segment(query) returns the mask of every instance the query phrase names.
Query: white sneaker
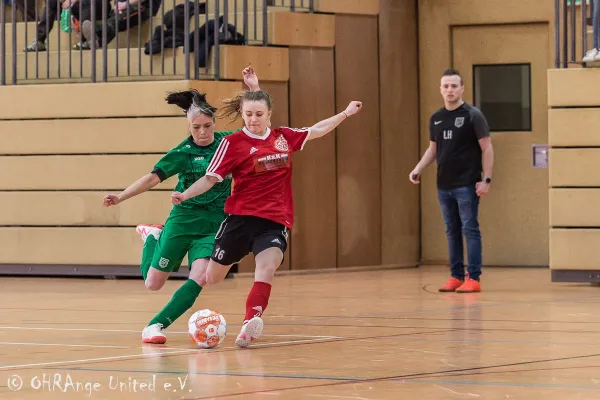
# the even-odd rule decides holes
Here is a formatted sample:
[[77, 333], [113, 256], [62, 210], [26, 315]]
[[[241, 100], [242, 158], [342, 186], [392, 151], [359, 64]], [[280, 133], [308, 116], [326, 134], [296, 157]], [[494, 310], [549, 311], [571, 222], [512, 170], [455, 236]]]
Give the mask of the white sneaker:
[[599, 54], [599, 53], [598, 49], [594, 48], [595, 49], [588, 50], [582, 60], [582, 62], [593, 62]]
[[235, 342], [236, 346], [243, 348], [247, 347], [256, 339], [261, 335], [264, 327], [264, 321], [259, 317], [254, 317], [244, 324]]
[[149, 235], [153, 235], [157, 241], [159, 239], [163, 226], [159, 225], [149, 225], [141, 224], [136, 226], [136, 231], [140, 236], [143, 242], [145, 243], [148, 236]]
[[167, 339], [165, 335], [162, 333], [163, 325], [158, 323], [147, 326], [143, 329], [142, 334], [142, 343], [162, 344], [166, 343]]

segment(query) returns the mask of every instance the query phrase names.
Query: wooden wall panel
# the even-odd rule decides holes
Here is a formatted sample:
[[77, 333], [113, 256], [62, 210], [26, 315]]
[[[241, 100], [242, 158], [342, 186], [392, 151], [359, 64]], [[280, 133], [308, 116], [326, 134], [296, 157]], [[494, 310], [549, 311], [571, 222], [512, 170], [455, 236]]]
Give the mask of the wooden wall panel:
[[178, 144], [188, 136], [187, 121], [182, 113], [179, 117], [144, 118], [75, 119], [26, 120], [0, 121], [0, 154], [64, 154], [77, 153], [81, 154], [116, 153], [165, 153]]
[[583, 107], [590, 106], [600, 106], [600, 94], [593, 90], [589, 90], [590, 82], [598, 82], [600, 79], [600, 69], [594, 68], [574, 68], [572, 69], [550, 69], [547, 74], [548, 78], [548, 103], [550, 107], [573, 106], [579, 106]]
[[[64, 119], [10, 120], [0, 121], [0, 154], [75, 154], [166, 153], [190, 135], [186, 119], [182, 112], [179, 116], [168, 117], [130, 118]], [[231, 123], [227, 120], [216, 119], [216, 131], [236, 130], [240, 127], [239, 123]], [[209, 103], [217, 107], [220, 103], [209, 98]]]
[[271, 121], [273, 127], [283, 126], [287, 126], [290, 124], [289, 101], [289, 93], [288, 82], [260, 82], [261, 89], [262, 89], [268, 92], [271, 98], [273, 110]]
[[551, 269], [599, 270], [600, 261], [600, 253], [598, 250], [598, 244], [600, 241], [600, 229], [552, 229], [550, 232], [550, 265]]
[[220, 62], [221, 78], [225, 79], [240, 80], [242, 70], [249, 65], [253, 65], [259, 78], [266, 81], [287, 81], [289, 78], [289, 56], [287, 48], [280, 47], [240, 46], [233, 46], [221, 46], [220, 51]]
[[548, 110], [549, 145], [554, 146], [579, 147], [600, 146], [600, 136], [597, 132], [597, 128], [600, 124], [600, 108], [559, 108]]
[[563, 227], [600, 227], [600, 213], [597, 212], [598, 204], [600, 204], [600, 189], [596, 188], [581, 188], [573, 189], [563, 188], [559, 189], [555, 188], [551, 188], [549, 194], [550, 226]]
[[[336, 268], [337, 231], [336, 192], [336, 173], [335, 132], [331, 132], [325, 137], [308, 142], [303, 151], [294, 154], [294, 173], [293, 178], [296, 220], [293, 232], [292, 270]], [[294, 48], [290, 50], [291, 69], [290, 94], [291, 126], [299, 128], [313, 125], [319, 121], [335, 115], [334, 53], [332, 49]]]
[[102, 265], [140, 265], [143, 243], [134, 228], [105, 228], [75, 227], [71, 228], [57, 227], [1, 227], [0, 232], [0, 239], [4, 245], [0, 247], [0, 262], [7, 264], [67, 264]]
[[324, 14], [314, 14], [291, 12], [275, 12], [269, 14], [269, 43], [275, 45], [285, 46], [332, 47], [335, 45], [335, 16]]
[[[387, 0], [342, 0], [344, 1], [336, 0], [315, 0], [315, 9], [320, 12], [326, 13], [347, 14], [376, 15], [380, 13], [380, 1], [382, 4]], [[382, 8], [381, 13], [385, 12]]]
[[32, 191], [25, 192], [0, 192], [0, 225], [53, 226], [57, 225], [62, 226], [80, 225], [85, 226], [135, 226], [139, 224], [163, 224], [168, 216], [172, 207], [170, 196], [171, 191], [152, 191], [139, 195], [124, 202], [115, 207], [105, 208], [102, 203], [103, 197], [109, 192], [93, 191], [46, 192]]
[[335, 54], [336, 104], [336, 112], [342, 112], [351, 100], [360, 100], [365, 104], [361, 113], [342, 123], [337, 130], [338, 204], [338, 267], [376, 265], [381, 264], [381, 179], [379, 111], [378, 34], [378, 17], [342, 15], [336, 17], [336, 50]]
[[[89, 117], [128, 117], [157, 116], [182, 116], [181, 110], [165, 103], [164, 98], [168, 92], [173, 91], [183, 90], [193, 87], [206, 93], [210, 102], [217, 105], [219, 100], [229, 96], [240, 89], [240, 82], [210, 81], [149, 81], [145, 82], [60, 84], [34, 85], [8, 85], [0, 87], [0, 119], [68, 118]], [[31, 101], [31, 99], [52, 99], [52, 101]], [[241, 80], [241, 69], [237, 78]], [[64, 106], [69, 103], [69, 107]]]
[[381, 9], [379, 20], [379, 48], [381, 141], [382, 259], [382, 264], [417, 264], [420, 259], [419, 188], [408, 181], [408, 175], [419, 160], [418, 77], [417, 7], [416, 0], [381, 0]]
[[549, 154], [549, 178], [550, 186], [557, 187], [600, 187], [600, 176], [593, 172], [600, 170], [600, 149], [596, 148], [585, 148], [563, 149], [551, 148]]
[[[0, 170], [11, 172], [4, 174], [0, 180], [0, 190], [59, 190], [96, 189], [123, 189], [142, 176], [150, 172], [162, 155], [101, 155], [81, 156], [10, 156], [0, 157]], [[170, 189], [174, 187], [177, 181], [175, 176], [158, 185], [157, 188]]]

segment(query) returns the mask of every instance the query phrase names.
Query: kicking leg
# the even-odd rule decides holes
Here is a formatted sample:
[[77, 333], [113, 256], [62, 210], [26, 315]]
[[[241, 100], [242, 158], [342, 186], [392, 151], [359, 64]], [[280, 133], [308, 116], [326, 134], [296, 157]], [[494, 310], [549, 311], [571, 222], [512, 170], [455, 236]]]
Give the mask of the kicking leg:
[[150, 322], [143, 332], [142, 336], [145, 343], [155, 343], [162, 344], [166, 342], [166, 338], [162, 331], [168, 327], [188, 310], [193, 306], [202, 289], [206, 284], [206, 272], [208, 264], [208, 259], [198, 259], [193, 262], [190, 274], [188, 279], [173, 295], [169, 302]]
[[[150, 264], [147, 270], [145, 281], [146, 287], [153, 291], [160, 290], [164, 285], [172, 272], [178, 271], [182, 261], [190, 246], [190, 238], [181, 233], [177, 223], [173, 223], [168, 220], [160, 235], [155, 247]], [[174, 294], [172, 301], [142, 330], [142, 341], [146, 343], [166, 343], [166, 338], [162, 331], [171, 324], [173, 320], [169, 321], [172, 312], [174, 299], [193, 297], [194, 301], [200, 291], [194, 281], [187, 282]], [[152, 241], [152, 235], [148, 235], [146, 242]], [[180, 303], [176, 299], [175, 304]], [[147, 261], [145, 259], [146, 264], [142, 263], [146, 267]]]
[[275, 272], [281, 264], [283, 260], [283, 253], [281, 249], [273, 247], [260, 252], [255, 258], [256, 262], [255, 281], [246, 301], [246, 312], [242, 328], [235, 342], [238, 347], [247, 347], [262, 334], [264, 323], [261, 317], [267, 307], [271, 291], [271, 283], [274, 277]]

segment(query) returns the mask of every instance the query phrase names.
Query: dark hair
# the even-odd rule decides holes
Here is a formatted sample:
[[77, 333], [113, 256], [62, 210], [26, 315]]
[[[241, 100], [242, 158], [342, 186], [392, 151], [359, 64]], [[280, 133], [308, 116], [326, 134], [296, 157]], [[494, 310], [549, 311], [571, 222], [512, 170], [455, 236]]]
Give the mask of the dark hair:
[[460, 79], [460, 83], [462, 87], [463, 83], [463, 79], [458, 70], [450, 68], [449, 68], [445, 70], [444, 71], [442, 76], [458, 76]]
[[234, 121], [241, 116], [243, 101], [264, 101], [268, 107], [268, 111], [272, 109], [272, 102], [268, 93], [264, 91], [246, 91], [238, 93], [234, 98], [222, 100], [224, 105], [220, 110], [219, 115], [220, 118], [230, 117], [232, 121]]
[[197, 106], [199, 108], [199, 112], [214, 119], [217, 109], [209, 104], [206, 100], [206, 94], [199, 92], [195, 89], [191, 89], [185, 91], [169, 93], [165, 99], [168, 104], [174, 104], [183, 109], [186, 114], [193, 105]]

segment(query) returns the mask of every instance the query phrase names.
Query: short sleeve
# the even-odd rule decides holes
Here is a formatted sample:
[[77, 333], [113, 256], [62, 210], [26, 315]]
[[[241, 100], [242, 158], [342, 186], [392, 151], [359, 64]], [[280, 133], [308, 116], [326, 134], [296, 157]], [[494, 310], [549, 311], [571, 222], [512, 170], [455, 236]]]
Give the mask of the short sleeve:
[[301, 128], [299, 129], [295, 128], [283, 127], [278, 129], [279, 133], [283, 135], [289, 146], [292, 152], [301, 151], [310, 137], [311, 132], [311, 128]]
[[474, 108], [471, 112], [473, 128], [476, 135], [477, 139], [481, 139], [490, 136], [490, 129], [488, 124], [483, 114], [478, 109]]
[[161, 182], [181, 172], [184, 164], [185, 154], [180, 152], [177, 148], [169, 152], [164, 156], [156, 163], [152, 172], [156, 174], [159, 178]]
[[430, 119], [429, 124], [429, 138], [431, 142], [436, 142], [436, 138], [433, 127], [433, 115]]
[[235, 150], [229, 140], [225, 137], [223, 138], [212, 159], [207, 170], [206, 175], [216, 177], [220, 182], [223, 181], [224, 177], [228, 176], [237, 164], [239, 160], [237, 158]]

